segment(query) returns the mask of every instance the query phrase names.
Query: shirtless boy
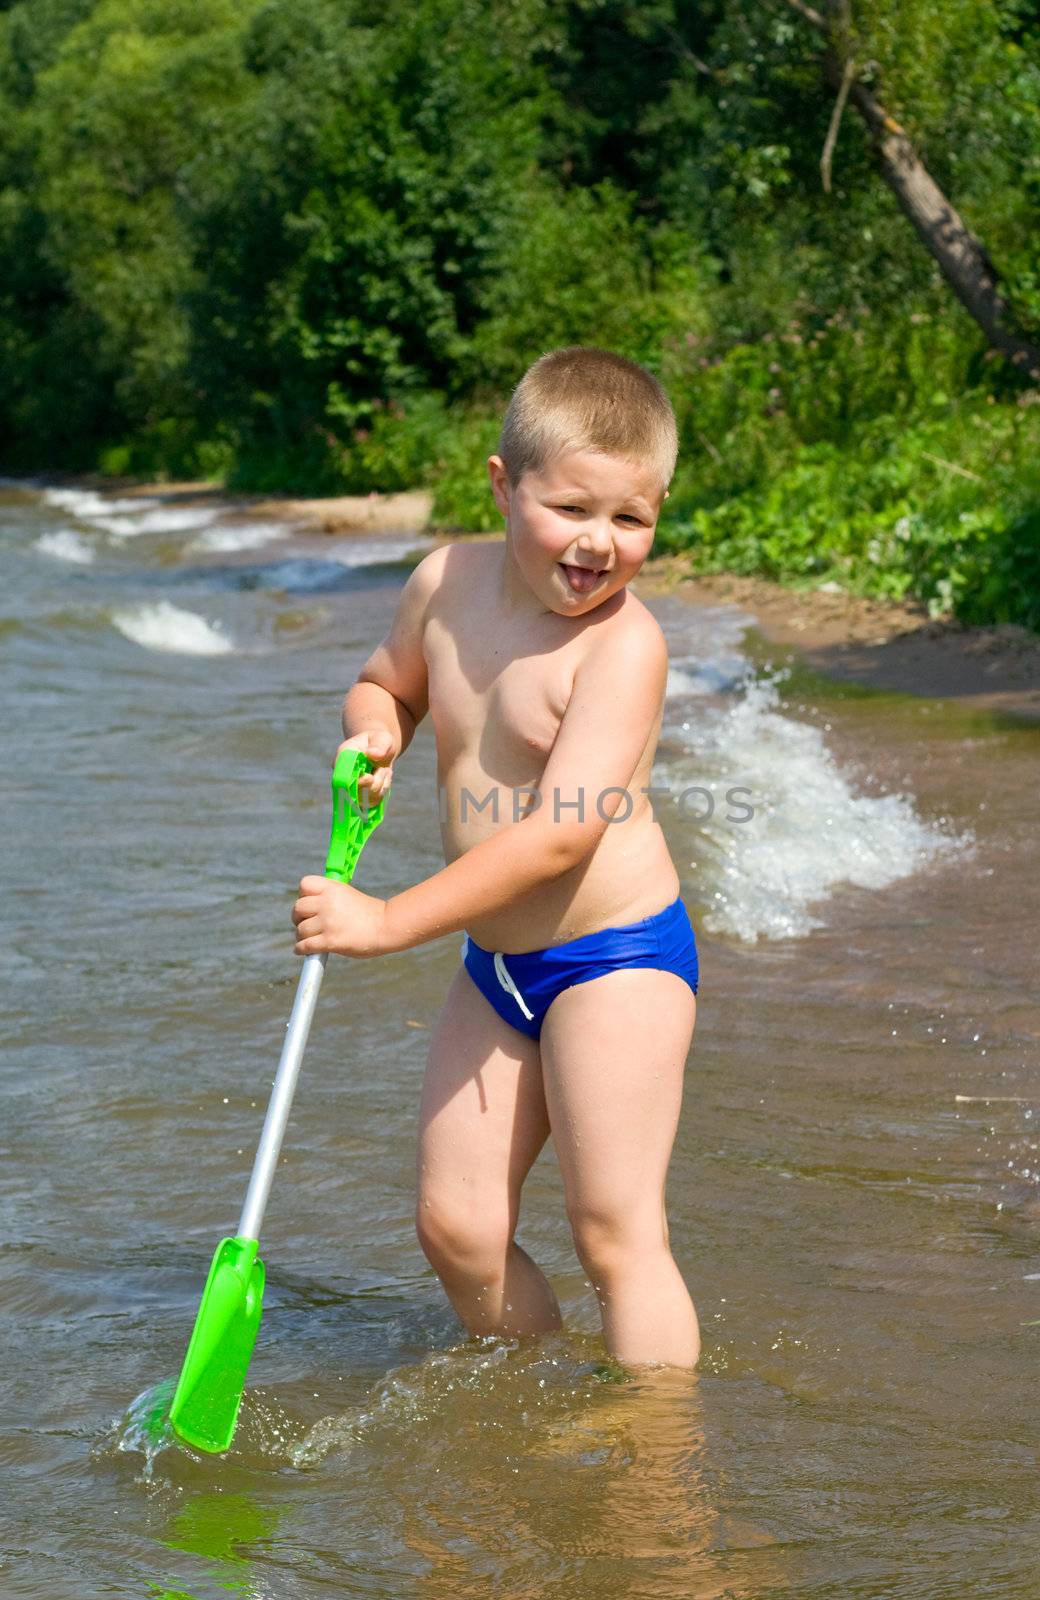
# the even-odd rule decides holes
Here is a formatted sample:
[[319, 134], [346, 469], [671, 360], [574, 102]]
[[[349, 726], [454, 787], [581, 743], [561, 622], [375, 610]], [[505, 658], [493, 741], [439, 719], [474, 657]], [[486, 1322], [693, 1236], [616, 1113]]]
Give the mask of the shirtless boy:
[[577, 347], [550, 352], [528, 370], [509, 403], [498, 452], [488, 460], [492, 494], [506, 521], [506, 540], [439, 547], [417, 565], [403, 589], [392, 627], [345, 698], [345, 746], [366, 751], [376, 766], [365, 782], [374, 801], [388, 790], [394, 763], [429, 710], [436, 736], [445, 869], [386, 901], [323, 877], [305, 876], [293, 912], [298, 952], [370, 957], [462, 932], [462, 956], [431, 1038], [420, 1113], [417, 1224], [419, 1239], [461, 1321], [472, 1334], [510, 1336], [546, 1333], [562, 1327], [556, 1295], [538, 1266], [515, 1241], [522, 1185], [550, 1133], [559, 1161], [576, 1252], [598, 1296], [607, 1350], [623, 1364], [694, 1367], [700, 1350], [697, 1315], [669, 1247], [664, 1191], [696, 1013], [697, 953], [674, 865], [648, 795], [665, 689], [668, 655], [659, 625], [627, 587], [648, 555], [678, 448], [673, 411], [659, 383], [640, 366], [608, 352]]

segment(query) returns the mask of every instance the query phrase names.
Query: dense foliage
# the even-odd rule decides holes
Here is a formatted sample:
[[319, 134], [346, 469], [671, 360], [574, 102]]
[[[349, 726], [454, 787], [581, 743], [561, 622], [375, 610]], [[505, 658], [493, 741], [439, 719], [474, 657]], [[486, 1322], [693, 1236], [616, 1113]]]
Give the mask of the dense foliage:
[[[602, 343], [645, 362], [665, 379], [680, 419], [683, 448], [660, 544], [695, 551], [699, 564], [926, 599], [935, 611], [1040, 624], [1040, 396], [987, 348], [880, 178], [863, 125], [846, 108], [826, 195], [818, 166], [834, 102], [812, 26], [783, 0], [248, 0], [0, 0], [0, 465], [6, 468], [213, 475], [233, 486], [318, 492], [431, 485], [444, 525], [495, 525], [482, 467], [507, 392], [530, 360], [560, 342]], [[1040, 331], [1040, 13], [1024, 0], [854, 0], [852, 46], [873, 87], [993, 258], [1018, 325]]]

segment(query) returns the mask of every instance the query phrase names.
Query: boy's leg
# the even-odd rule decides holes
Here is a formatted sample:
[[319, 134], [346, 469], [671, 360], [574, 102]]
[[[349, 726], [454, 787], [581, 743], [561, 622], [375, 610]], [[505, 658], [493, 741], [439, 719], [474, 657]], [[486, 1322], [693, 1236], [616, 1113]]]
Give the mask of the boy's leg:
[[458, 969], [432, 1035], [421, 1103], [418, 1151], [417, 1231], [424, 1251], [437, 1272], [460, 1319], [471, 1333], [513, 1335], [557, 1330], [563, 1325], [555, 1294], [538, 1267], [514, 1241], [522, 1184], [550, 1133], [542, 1081], [539, 1043], [502, 1021], [462, 967]]
[[694, 1367], [699, 1353], [699, 1326], [689, 1293], [669, 1250], [664, 1187], [681, 1105], [684, 1069], [695, 1023], [696, 999], [687, 984], [673, 972], [627, 967], [563, 990], [548, 1008], [540, 1038], [545, 1091], [576, 1250], [599, 1298], [607, 1347], [621, 1362]]

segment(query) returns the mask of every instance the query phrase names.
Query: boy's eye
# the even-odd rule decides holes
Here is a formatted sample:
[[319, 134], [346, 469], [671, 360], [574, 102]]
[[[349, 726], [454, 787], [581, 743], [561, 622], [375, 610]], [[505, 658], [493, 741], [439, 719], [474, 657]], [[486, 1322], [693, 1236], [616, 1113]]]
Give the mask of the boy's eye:
[[[554, 508], [560, 511], [584, 515], [584, 508], [580, 506], [568, 504], [562, 504]], [[618, 520], [632, 523], [638, 526], [643, 526], [643, 519], [631, 514], [620, 514]]]

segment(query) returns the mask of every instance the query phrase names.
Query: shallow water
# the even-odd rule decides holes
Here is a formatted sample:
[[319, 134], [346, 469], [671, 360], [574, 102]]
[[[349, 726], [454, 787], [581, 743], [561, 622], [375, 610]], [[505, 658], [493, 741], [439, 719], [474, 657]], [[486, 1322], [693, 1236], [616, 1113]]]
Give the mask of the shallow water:
[[[147, 1447], [127, 1408], [178, 1369], [214, 1244], [236, 1221], [297, 976], [288, 913], [300, 872], [321, 867], [339, 696], [386, 625], [418, 540], [308, 537], [212, 509], [11, 487], [0, 491], [7, 761], [3, 765], [5, 914], [0, 1194], [0, 1595], [52, 1600], [147, 1596], [575, 1597], [992, 1597], [1033, 1599], [1037, 1531], [1034, 1378], [1040, 1309], [1037, 993], [1037, 729], [944, 704], [836, 686], [781, 660], [734, 609], [648, 598], [669, 638], [673, 677], [654, 782], [702, 952], [701, 1003], [669, 1189], [672, 1246], [695, 1296], [706, 1340], [700, 1376], [605, 1382], [595, 1302], [572, 1252], [551, 1146], [530, 1174], [518, 1236], [555, 1283], [568, 1331], [533, 1343], [465, 1340], [412, 1234], [414, 1128], [428, 1031], [458, 957], [457, 938], [377, 961], [330, 966], [264, 1231], [269, 1290], [238, 1434], [226, 1458]], [[425, 726], [400, 767], [386, 821], [361, 861], [359, 885], [386, 894], [439, 866], [432, 740]]]

